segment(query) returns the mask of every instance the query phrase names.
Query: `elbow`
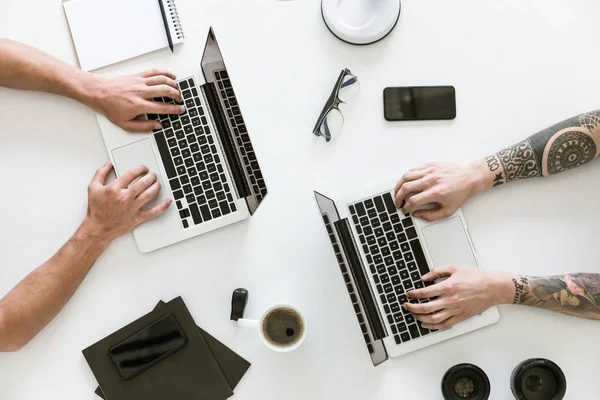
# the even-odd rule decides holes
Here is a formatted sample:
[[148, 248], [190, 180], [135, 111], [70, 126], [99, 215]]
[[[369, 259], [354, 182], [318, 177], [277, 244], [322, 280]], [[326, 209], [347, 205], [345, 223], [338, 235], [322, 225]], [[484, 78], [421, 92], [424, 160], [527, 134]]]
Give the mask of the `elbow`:
[[21, 335], [17, 335], [11, 332], [10, 325], [6, 314], [0, 306], [0, 353], [7, 352], [15, 352], [19, 350], [25, 346], [29, 341], [29, 339], [25, 338]]

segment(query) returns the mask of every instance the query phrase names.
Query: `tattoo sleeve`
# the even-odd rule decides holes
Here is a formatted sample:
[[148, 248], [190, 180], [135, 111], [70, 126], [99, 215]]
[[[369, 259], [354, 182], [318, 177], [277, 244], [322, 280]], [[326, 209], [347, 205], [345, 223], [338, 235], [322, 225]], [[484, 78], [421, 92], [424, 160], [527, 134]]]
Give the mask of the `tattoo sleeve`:
[[518, 304], [532, 306], [590, 319], [600, 319], [600, 274], [584, 273], [578, 273], [561, 276], [545, 277], [527, 277], [523, 276], [518, 279], [512, 279], [515, 286], [514, 304]]
[[494, 175], [493, 186], [521, 179], [552, 175], [580, 166], [596, 158], [600, 149], [600, 110], [595, 110], [564, 121], [535, 134], [520, 142], [485, 158], [488, 168]]

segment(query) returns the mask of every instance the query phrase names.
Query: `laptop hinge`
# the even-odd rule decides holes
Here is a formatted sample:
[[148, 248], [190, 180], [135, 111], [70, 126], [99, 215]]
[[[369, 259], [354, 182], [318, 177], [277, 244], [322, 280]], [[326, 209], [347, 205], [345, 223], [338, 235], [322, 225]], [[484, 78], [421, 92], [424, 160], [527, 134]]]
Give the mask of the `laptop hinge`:
[[237, 192], [240, 198], [247, 198], [249, 191], [248, 185], [241, 170], [241, 164], [233, 147], [232, 138], [228, 128], [224, 121], [225, 116], [220, 103], [216, 94], [215, 84], [210, 82], [200, 86], [200, 87], [205, 96], [207, 104], [210, 109], [210, 113], [213, 117], [212, 119], [218, 135], [222, 148], [227, 159], [226, 162], [233, 177]]
[[345, 218], [335, 222], [334, 224], [342, 245], [344, 249], [351, 272], [358, 287], [360, 293], [360, 297], [363, 302], [367, 318], [375, 339], [378, 340], [387, 336], [382, 320], [375, 301], [373, 292], [368, 282], [364, 267], [357, 250], [356, 245], [350, 230], [348, 219]]

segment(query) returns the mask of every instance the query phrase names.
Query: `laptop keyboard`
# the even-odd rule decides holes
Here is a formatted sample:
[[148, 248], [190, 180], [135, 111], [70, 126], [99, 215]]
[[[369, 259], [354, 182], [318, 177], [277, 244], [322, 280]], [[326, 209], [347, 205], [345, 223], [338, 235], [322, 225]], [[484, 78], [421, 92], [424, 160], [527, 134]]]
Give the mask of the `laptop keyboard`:
[[242, 161], [248, 174], [253, 191], [259, 203], [267, 193], [267, 189], [254, 151], [234, 92], [227, 72], [224, 68], [223, 70], [219, 70], [214, 73], [217, 85], [225, 104], [226, 113], [234, 132], [234, 138], [242, 153]]
[[[236, 211], [233, 189], [229, 185], [225, 171], [225, 166], [217, 147], [217, 137], [208, 124], [208, 117], [205, 113], [194, 78], [188, 78], [178, 82], [186, 112], [178, 115], [148, 115], [148, 119], [161, 121], [163, 128], [155, 131], [154, 137], [164, 165], [179, 214], [183, 228], [188, 228], [220, 217]], [[174, 104], [176, 102], [169, 98], [158, 98], [153, 100]]]
[[[353, 204], [349, 206], [355, 228], [359, 235], [360, 244], [365, 254], [382, 304], [396, 344], [407, 342], [432, 332], [422, 327], [410, 312], [400, 306], [408, 300], [405, 294], [408, 290], [422, 288], [427, 285], [421, 280], [421, 276], [430, 271], [419, 240], [411, 217], [400, 215], [389, 192]], [[411, 303], [428, 303], [428, 299], [420, 300], [412, 299]]]

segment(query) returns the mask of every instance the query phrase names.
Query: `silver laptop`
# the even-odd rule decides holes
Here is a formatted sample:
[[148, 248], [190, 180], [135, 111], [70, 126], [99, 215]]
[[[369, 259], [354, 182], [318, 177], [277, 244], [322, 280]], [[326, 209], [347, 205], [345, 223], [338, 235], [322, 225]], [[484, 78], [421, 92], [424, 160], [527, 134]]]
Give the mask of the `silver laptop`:
[[[396, 357], [497, 322], [500, 315], [495, 307], [445, 330], [433, 331], [423, 328], [418, 320], [401, 306], [406, 300], [405, 292], [427, 286], [420, 278], [433, 267], [452, 264], [479, 265], [461, 210], [446, 219], [434, 222], [428, 222], [403, 214], [396, 208], [393, 198], [393, 192], [382, 187], [381, 190], [369, 190], [340, 202], [339, 209], [333, 200], [315, 191], [315, 197], [336, 258], [367, 349], [375, 366], [392, 357]], [[411, 300], [425, 303], [430, 300]]]
[[[146, 135], [132, 134], [126, 132], [99, 115], [98, 119], [105, 143], [118, 176], [131, 167], [142, 164], [156, 173], [162, 188], [157, 198], [149, 205], [158, 204], [170, 196], [174, 203], [162, 216], [146, 222], [135, 229], [134, 234], [139, 249], [143, 252], [148, 252], [213, 230], [245, 219], [254, 213], [267, 193], [267, 188], [236, 97], [214, 33], [211, 27], [208, 34], [200, 70], [187, 75], [174, 71], [178, 77], [185, 76], [177, 81], [187, 111], [180, 115], [147, 115], [148, 119], [160, 120], [163, 128]], [[159, 98], [154, 100], [173, 103], [173, 99]]]

